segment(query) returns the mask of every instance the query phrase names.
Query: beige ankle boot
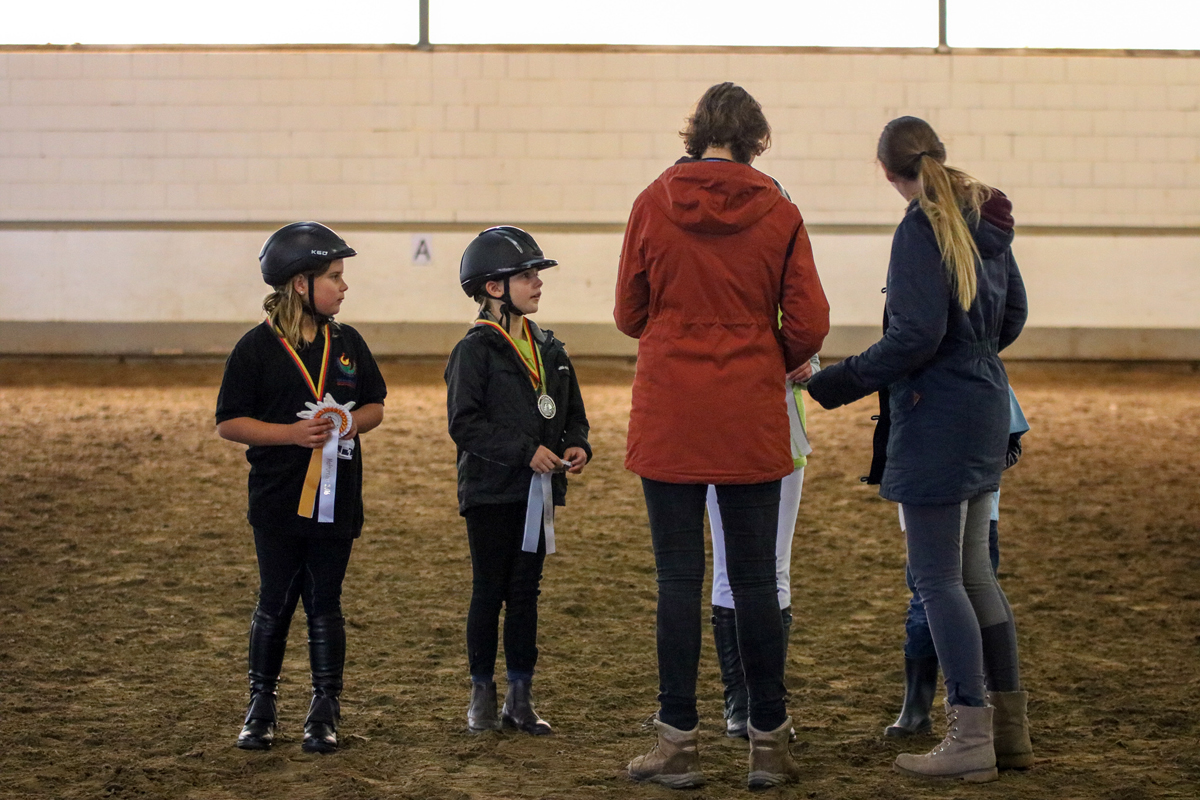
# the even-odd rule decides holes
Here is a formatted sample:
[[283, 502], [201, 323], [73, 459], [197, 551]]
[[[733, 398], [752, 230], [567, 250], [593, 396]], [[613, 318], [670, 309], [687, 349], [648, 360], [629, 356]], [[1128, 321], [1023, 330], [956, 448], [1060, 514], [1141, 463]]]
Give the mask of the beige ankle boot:
[[1023, 691], [1014, 692], [988, 692], [986, 701], [995, 708], [993, 720], [994, 747], [998, 769], [1026, 769], [1033, 765], [1034, 759], [1029, 733], [1029, 724], [1027, 714], [1027, 693]]
[[992, 729], [994, 709], [990, 706], [981, 707], [951, 706], [947, 704], [948, 732], [943, 742], [925, 755], [899, 754], [894, 764], [895, 771], [918, 777], [956, 779], [972, 783], [982, 783], [996, 780], [998, 776]]
[[748, 787], [752, 789], [776, 786], [799, 780], [800, 769], [793, 759], [789, 749], [789, 737], [792, 727], [792, 720], [789, 716], [781, 726], [770, 732], [759, 731], [750, 723], [747, 727], [750, 743]]
[[697, 747], [699, 726], [689, 731], [683, 731], [672, 727], [655, 718], [654, 723], [658, 733], [657, 742], [650, 752], [633, 759], [627, 767], [632, 780], [656, 783], [675, 789], [693, 788], [703, 785], [704, 781], [700, 768]]

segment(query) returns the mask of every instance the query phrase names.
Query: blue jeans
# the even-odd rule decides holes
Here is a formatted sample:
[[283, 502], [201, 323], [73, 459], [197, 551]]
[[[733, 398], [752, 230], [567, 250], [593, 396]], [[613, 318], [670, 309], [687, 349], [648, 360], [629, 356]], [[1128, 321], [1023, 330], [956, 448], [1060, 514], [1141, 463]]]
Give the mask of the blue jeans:
[[[690, 731], [697, 726], [696, 687], [701, 642], [702, 587], [705, 570], [704, 520], [707, 485], [673, 484], [642, 478], [657, 569], [657, 646], [660, 684], [659, 719], [669, 726]], [[784, 636], [777, 598], [775, 567], [775, 547], [780, 497], [780, 480], [759, 484], [718, 486], [716, 492], [724, 527], [727, 571], [735, 605], [738, 642], [749, 695], [750, 723], [758, 730], [773, 731], [786, 721], [784, 674]]]

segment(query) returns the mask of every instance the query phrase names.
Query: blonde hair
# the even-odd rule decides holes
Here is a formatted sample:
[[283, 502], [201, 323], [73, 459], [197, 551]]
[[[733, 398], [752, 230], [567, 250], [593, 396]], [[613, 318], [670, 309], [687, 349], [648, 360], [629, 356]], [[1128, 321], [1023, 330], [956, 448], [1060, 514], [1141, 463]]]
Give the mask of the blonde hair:
[[[302, 335], [304, 318], [309, 315], [302, 295], [295, 290], [293, 277], [275, 289], [263, 299], [263, 309], [273, 329], [295, 349], [301, 348], [306, 342]], [[319, 277], [328, 271], [331, 261], [322, 269], [311, 273], [301, 273], [306, 278], [310, 274], [314, 277]]]
[[944, 146], [928, 123], [916, 117], [906, 116], [891, 121], [885, 127], [878, 144], [877, 157], [888, 172], [908, 180], [918, 180], [920, 188], [916, 199], [929, 220], [952, 287], [962, 308], [968, 311], [977, 293], [976, 263], [981, 257], [971, 232], [971, 225], [978, 225], [981, 205], [991, 196], [993, 189], [962, 171], [945, 165], [946, 153]]

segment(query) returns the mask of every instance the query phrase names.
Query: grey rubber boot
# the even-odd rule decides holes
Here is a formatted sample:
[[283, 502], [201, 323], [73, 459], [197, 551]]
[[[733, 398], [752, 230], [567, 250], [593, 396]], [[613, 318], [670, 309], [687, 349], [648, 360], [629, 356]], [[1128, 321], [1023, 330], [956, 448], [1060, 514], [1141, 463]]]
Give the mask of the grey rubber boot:
[[657, 732], [657, 743], [647, 754], [634, 758], [628, 765], [629, 777], [635, 781], [656, 783], [674, 789], [694, 788], [703, 785], [704, 779], [700, 769], [698, 750], [699, 726], [689, 731], [682, 731], [662, 722], [656, 717], [653, 722]]
[[993, 741], [993, 710], [992, 706], [976, 707], [946, 705], [948, 731], [944, 740], [930, 752], [922, 755], [900, 754], [894, 764], [894, 770], [903, 774], [925, 778], [954, 779], [972, 783], [982, 783], [996, 780], [998, 776]]
[[1014, 692], [987, 692], [987, 702], [994, 706], [993, 724], [994, 746], [998, 769], [1027, 769], [1033, 765], [1034, 759], [1029, 732], [1029, 723], [1027, 713], [1028, 694], [1022, 690]]
[[936, 657], [913, 659], [905, 656], [905, 692], [903, 704], [900, 714], [896, 721], [884, 730], [885, 736], [902, 738], [918, 735], [924, 735], [932, 732], [931, 709], [937, 689], [939, 663]]

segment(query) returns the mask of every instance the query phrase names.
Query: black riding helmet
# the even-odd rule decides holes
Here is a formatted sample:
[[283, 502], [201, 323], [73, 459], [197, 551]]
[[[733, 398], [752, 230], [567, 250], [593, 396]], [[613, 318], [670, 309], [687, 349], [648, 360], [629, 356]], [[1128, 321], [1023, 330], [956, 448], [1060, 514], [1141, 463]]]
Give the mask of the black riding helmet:
[[264, 281], [274, 288], [282, 287], [295, 276], [307, 273], [308, 293], [304, 300], [304, 306], [318, 326], [328, 322], [331, 318], [317, 312], [314, 305], [314, 275], [331, 262], [356, 255], [356, 251], [331, 229], [317, 222], [307, 221], [288, 224], [276, 231], [266, 240], [259, 254], [260, 267]]
[[355, 256], [356, 251], [331, 229], [317, 222], [307, 221], [292, 223], [280, 228], [266, 240], [259, 254], [260, 267], [264, 281], [273, 287], [282, 286], [295, 275], [322, 270], [326, 264], [339, 259]]
[[515, 226], [496, 226], [483, 231], [466, 247], [460, 263], [460, 281], [463, 291], [472, 299], [489, 280], [502, 280], [531, 268], [542, 269], [558, 265], [557, 261], [545, 258], [543, 252], [530, 234]]

